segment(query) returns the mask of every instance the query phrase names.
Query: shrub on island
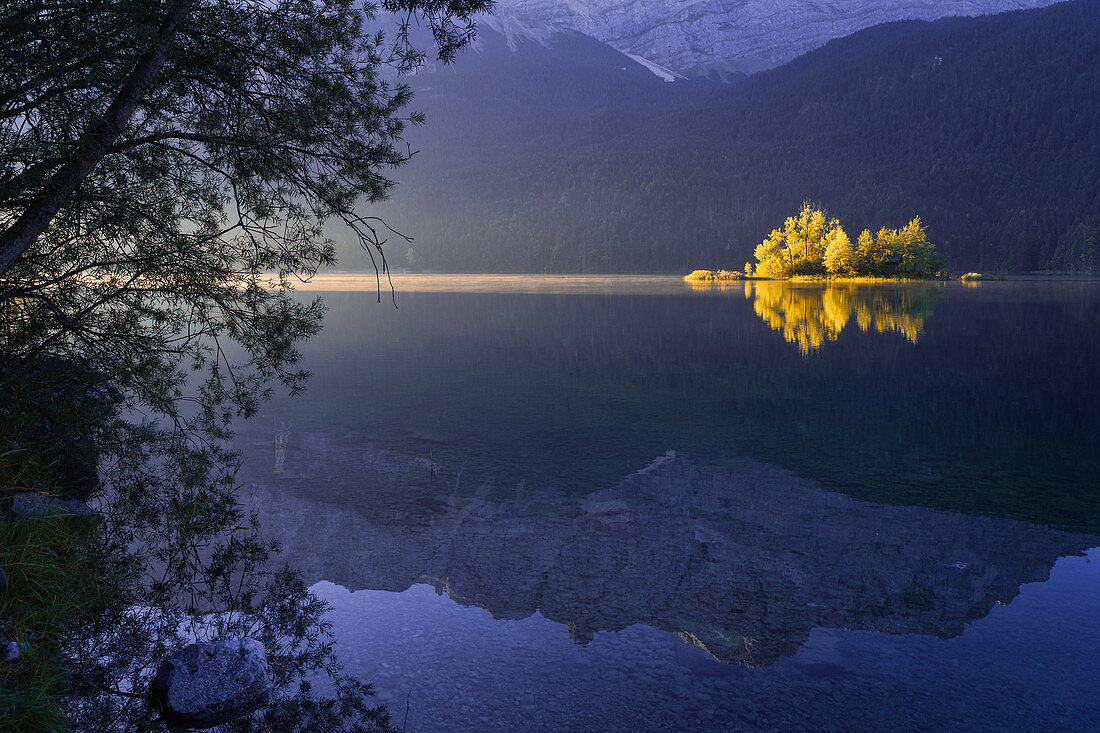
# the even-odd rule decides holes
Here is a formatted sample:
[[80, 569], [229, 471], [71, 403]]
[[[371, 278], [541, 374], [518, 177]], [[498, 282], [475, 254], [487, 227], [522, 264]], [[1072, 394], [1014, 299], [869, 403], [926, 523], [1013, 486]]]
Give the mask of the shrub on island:
[[745, 279], [745, 275], [741, 272], [737, 271], [720, 270], [716, 271], [699, 269], [701, 270], [695, 270], [682, 278], [686, 281], [698, 282], [719, 281], [737, 281]]
[[926, 228], [917, 216], [901, 229], [882, 228], [875, 235], [864, 229], [854, 244], [837, 219], [830, 219], [824, 211], [805, 202], [797, 215], [787, 219], [782, 228], [773, 230], [755, 250], [757, 276], [778, 278], [807, 277], [879, 277], [924, 278], [934, 276], [942, 270], [945, 260], [927, 239]]

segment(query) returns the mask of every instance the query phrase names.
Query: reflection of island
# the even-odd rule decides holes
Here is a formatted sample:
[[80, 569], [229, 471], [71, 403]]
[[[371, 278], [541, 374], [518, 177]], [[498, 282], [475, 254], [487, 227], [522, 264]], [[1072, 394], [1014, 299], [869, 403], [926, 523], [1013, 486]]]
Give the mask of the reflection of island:
[[[267, 529], [283, 542], [290, 562], [303, 568], [311, 582], [326, 579], [354, 589], [400, 590], [427, 581], [459, 603], [485, 608], [498, 618], [519, 619], [538, 612], [569, 627], [574, 639], [584, 644], [597, 632], [642, 624], [677, 633], [724, 661], [764, 666], [800, 647], [815, 626], [950, 637], [961, 633], [967, 622], [985, 616], [997, 602], [1010, 602], [1023, 583], [1045, 580], [1056, 558], [1100, 544], [1095, 537], [1058, 531], [1017, 521], [963, 515], [917, 507], [878, 506], [826, 491], [783, 470], [748, 460], [732, 465], [700, 466], [669, 454], [615, 486], [578, 500], [516, 488], [462, 486], [461, 479], [427, 481], [422, 460], [375, 450], [349, 437], [317, 433], [303, 435], [295, 457], [278, 477], [246, 461], [243, 477], [251, 483]], [[268, 443], [257, 438], [255, 447], [270, 467]]]
[[820, 349], [826, 341], [835, 341], [853, 318], [861, 331], [875, 330], [880, 333], [899, 333], [914, 344], [923, 331], [925, 319], [930, 315], [937, 288], [943, 286], [923, 285], [886, 286], [862, 283], [794, 283], [775, 281], [745, 281], [745, 296], [752, 301], [757, 315], [788, 342], [796, 344], [804, 355]]

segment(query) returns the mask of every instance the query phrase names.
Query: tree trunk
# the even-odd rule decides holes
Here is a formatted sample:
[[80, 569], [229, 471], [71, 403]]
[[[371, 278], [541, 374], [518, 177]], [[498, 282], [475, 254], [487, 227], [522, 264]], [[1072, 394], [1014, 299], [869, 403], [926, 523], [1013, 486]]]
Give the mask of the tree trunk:
[[135, 111], [148, 84], [164, 65], [169, 45], [177, 30], [179, 24], [195, 4], [195, 0], [175, 0], [170, 6], [168, 15], [152, 44], [140, 58], [104, 115], [91, 123], [73, 157], [58, 170], [39, 195], [29, 203], [21, 215], [0, 237], [0, 277], [4, 274], [24, 251], [40, 236], [66, 201], [92, 171], [118, 138]]

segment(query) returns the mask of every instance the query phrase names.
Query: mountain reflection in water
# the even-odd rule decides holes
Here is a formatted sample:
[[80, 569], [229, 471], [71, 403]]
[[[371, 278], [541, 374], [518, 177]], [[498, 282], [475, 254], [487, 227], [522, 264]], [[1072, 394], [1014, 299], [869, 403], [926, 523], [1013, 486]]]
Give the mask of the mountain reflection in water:
[[[1064, 532], [1016, 521], [963, 515], [914, 507], [878, 506], [824, 490], [779, 468], [744, 459], [731, 465], [699, 465], [669, 454], [625, 478], [620, 484], [576, 500], [528, 491], [521, 482], [504, 501], [486, 498], [503, 492], [484, 484], [465, 497], [453, 492], [432, 509], [412, 504], [386, 511], [378, 497], [392, 497], [424, 472], [418, 460], [374, 450], [342, 435], [307, 434], [277, 484], [249, 474], [264, 520], [311, 581], [326, 579], [352, 589], [403, 591], [417, 583], [430, 583], [459, 603], [484, 608], [496, 618], [519, 619], [538, 613], [569, 628], [572, 639], [585, 644], [599, 631], [619, 631], [637, 623], [676, 633], [722, 661], [763, 667], [796, 650], [817, 626], [948, 638], [961, 634], [966, 624], [1015, 597], [1021, 584], [1045, 580], [1056, 559], [1100, 544], [1098, 537]], [[325, 497], [354, 493], [360, 506], [325, 501]], [[339, 471], [332, 471], [333, 456], [339, 456]]]

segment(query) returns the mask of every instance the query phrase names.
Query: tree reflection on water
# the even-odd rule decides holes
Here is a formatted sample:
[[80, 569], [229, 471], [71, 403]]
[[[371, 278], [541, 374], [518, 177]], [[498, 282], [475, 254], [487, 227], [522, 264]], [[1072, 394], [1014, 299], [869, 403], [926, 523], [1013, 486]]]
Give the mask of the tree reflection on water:
[[873, 329], [879, 333], [898, 333], [915, 344], [923, 332], [926, 319], [931, 315], [932, 307], [942, 296], [942, 285], [919, 284], [885, 285], [878, 283], [795, 283], [779, 281], [745, 281], [745, 297], [752, 302], [756, 314], [787, 341], [797, 345], [804, 357], [819, 350], [828, 342], [837, 340], [841, 332], [854, 320], [860, 331], [866, 332]]

